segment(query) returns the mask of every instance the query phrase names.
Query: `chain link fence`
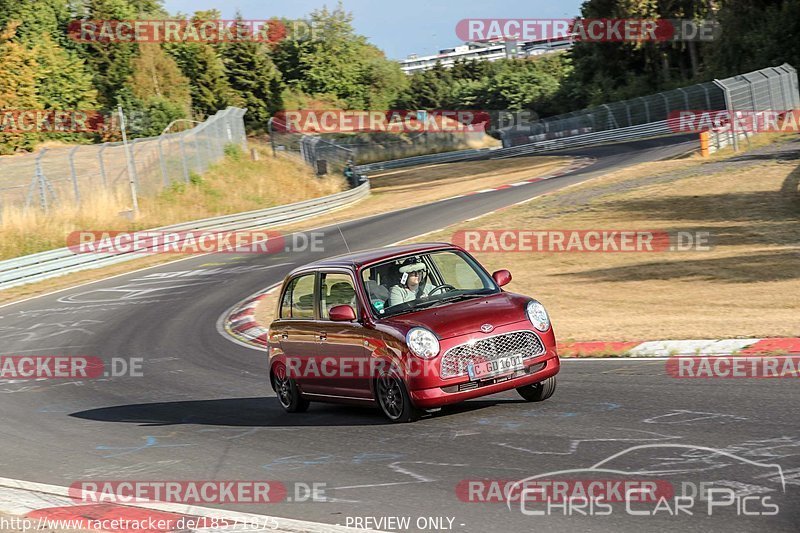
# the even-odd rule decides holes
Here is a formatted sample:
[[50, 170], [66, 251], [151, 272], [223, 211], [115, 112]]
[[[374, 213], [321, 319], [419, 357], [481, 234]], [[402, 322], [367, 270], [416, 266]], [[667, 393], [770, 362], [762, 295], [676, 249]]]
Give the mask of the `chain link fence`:
[[504, 148], [584, 134], [619, 129], [665, 121], [674, 113], [680, 111], [747, 111], [788, 110], [800, 108], [797, 71], [790, 65], [785, 64], [736, 76], [627, 100], [588, 108], [539, 120], [528, 124], [519, 124], [500, 130]]
[[119, 142], [40, 150], [36, 153], [14, 156], [0, 157], [0, 213], [8, 207], [39, 208], [46, 211], [58, 205], [79, 205], [100, 192], [126, 194], [130, 197], [134, 189], [139, 196], [151, 196], [177, 182], [189, 182], [193, 173], [200, 174], [206, 171], [210, 165], [224, 156], [225, 146], [231, 144], [247, 148], [243, 118], [246, 109], [228, 107], [187, 131], [131, 140], [127, 147], [131, 160], [130, 172], [125, 146]]
[[350, 163], [358, 167], [362, 167], [370, 163], [459, 150], [473, 146], [482, 146], [486, 141], [485, 132], [442, 132], [398, 133], [378, 132], [347, 134], [305, 134], [294, 132], [279, 118], [273, 117], [268, 124], [273, 153], [284, 153], [299, 158], [313, 168], [318, 174], [339, 173]]

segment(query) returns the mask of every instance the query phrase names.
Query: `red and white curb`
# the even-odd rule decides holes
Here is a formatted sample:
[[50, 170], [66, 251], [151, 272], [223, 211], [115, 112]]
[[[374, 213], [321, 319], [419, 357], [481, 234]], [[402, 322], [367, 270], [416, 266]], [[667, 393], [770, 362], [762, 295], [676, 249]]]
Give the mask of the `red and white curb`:
[[602, 341], [563, 343], [557, 346], [559, 356], [563, 358], [626, 358], [660, 358], [676, 356], [714, 356], [737, 355], [756, 355], [782, 353], [800, 353], [800, 338], [783, 337], [781, 338], [719, 339], [674, 340], [619, 342], [606, 342]]
[[447, 200], [496, 191], [529, 184], [562, 176], [566, 174], [574, 172], [590, 165], [594, 163], [597, 159], [585, 157], [574, 158], [571, 164], [552, 174], [547, 175], [520, 181], [495, 187], [470, 192], [446, 198]]
[[217, 330], [227, 338], [245, 347], [263, 350], [267, 347], [268, 328], [255, 320], [255, 310], [258, 304], [279, 288], [279, 283], [248, 297], [231, 308], [221, 315], [217, 325]]
[[[0, 478], [0, 512], [25, 519], [27, 523], [52, 529], [54, 523], [70, 523], [69, 527], [73, 529], [90, 529], [97, 524], [107, 524], [107, 529], [98, 530], [119, 533], [135, 532], [156, 533], [176, 531], [194, 531], [206, 533], [232, 531], [268, 531], [276, 533], [366, 533], [373, 530], [358, 529], [342, 526], [182, 504], [153, 502], [123, 504], [109, 503], [82, 503], [68, 487], [64, 487], [4, 478]], [[193, 524], [209, 525], [206, 527], [192, 527]]]

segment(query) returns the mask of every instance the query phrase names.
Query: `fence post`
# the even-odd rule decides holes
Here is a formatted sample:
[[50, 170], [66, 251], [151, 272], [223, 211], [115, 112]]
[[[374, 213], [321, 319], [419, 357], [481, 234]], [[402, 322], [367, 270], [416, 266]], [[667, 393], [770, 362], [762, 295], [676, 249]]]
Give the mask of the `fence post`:
[[[732, 101], [729, 89], [718, 79], [714, 79], [713, 83], [719, 87], [723, 92], [725, 103], [726, 108], [731, 117], [735, 111], [732, 104]], [[732, 144], [733, 142], [734, 151], [738, 153], [738, 139], [733, 135]]]
[[246, 108], [242, 108], [238, 113], [237, 128], [240, 132], [242, 148], [246, 154], [248, 145], [244, 120], [244, 116], [246, 113]]
[[702, 89], [703, 89], [706, 102], [706, 108], [707, 110], [711, 110], [711, 106], [709, 94], [708, 90], [705, 83], [701, 84], [700, 85]]
[[125, 150], [128, 173], [130, 189], [131, 189], [133, 216], [137, 217], [139, 212], [138, 205], [137, 183], [135, 171], [135, 162], [128, 145], [125, 119], [122, 106], [118, 104], [118, 110], [123, 141], [123, 146]]
[[45, 147], [37, 156], [35, 162], [35, 173], [38, 186], [40, 203], [41, 208], [47, 213], [48, 209], [47, 190], [45, 182], [45, 178], [41, 164], [41, 160], [47, 150]]
[[690, 104], [688, 94], [683, 88], [678, 88], [677, 90], [684, 96], [684, 100], [687, 112], [690, 108]]
[[76, 205], [80, 205], [81, 201], [78, 182], [74, 161], [74, 156], [76, 152], [80, 147], [76, 147], [71, 149], [69, 153], [69, 161], [74, 194]]
[[644, 102], [646, 120], [645, 123], [650, 123], [651, 119], [650, 118], [649, 103], [647, 98], [643, 98], [643, 104]]
[[273, 123], [274, 117], [270, 117], [268, 121], [268, 134], [270, 138], [270, 141], [272, 152], [273, 157], [277, 157], [274, 136]]

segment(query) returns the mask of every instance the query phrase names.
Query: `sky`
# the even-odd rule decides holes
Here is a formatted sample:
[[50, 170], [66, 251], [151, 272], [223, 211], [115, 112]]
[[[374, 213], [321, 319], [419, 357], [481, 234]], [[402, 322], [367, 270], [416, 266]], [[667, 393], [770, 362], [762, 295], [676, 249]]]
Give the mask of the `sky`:
[[[463, 44], [455, 34], [455, 26], [459, 20], [467, 18], [523, 18], [536, 19], [569, 18], [579, 15], [581, 0], [507, 0], [503, 1], [479, 0], [343, 0], [343, 7], [354, 15], [353, 25], [358, 33], [367, 37], [371, 43], [383, 50], [390, 59], [404, 59], [410, 54], [427, 55], [436, 53], [441, 49]], [[315, 9], [327, 6], [333, 9], [338, 3], [334, 0], [165, 0], [164, 5], [170, 13], [180, 12], [190, 14], [196, 10], [219, 9], [225, 19], [233, 18], [238, 8], [245, 19], [259, 20], [280, 17], [295, 19], [302, 18]]]

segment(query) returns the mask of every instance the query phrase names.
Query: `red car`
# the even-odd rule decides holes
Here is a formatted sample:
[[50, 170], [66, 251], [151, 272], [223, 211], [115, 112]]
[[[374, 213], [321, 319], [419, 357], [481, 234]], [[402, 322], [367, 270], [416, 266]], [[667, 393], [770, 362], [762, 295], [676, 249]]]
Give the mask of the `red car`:
[[312, 401], [341, 402], [379, 406], [390, 421], [403, 422], [415, 420], [422, 412], [453, 403], [514, 389], [527, 401], [543, 401], [553, 394], [560, 365], [553, 331], [545, 308], [535, 299], [501, 290], [512, 278], [506, 269], [490, 274], [462, 248], [444, 242], [390, 247], [329, 258], [293, 270], [283, 282], [276, 317], [269, 328], [268, 347], [271, 383], [283, 407], [289, 412], [304, 412]]

